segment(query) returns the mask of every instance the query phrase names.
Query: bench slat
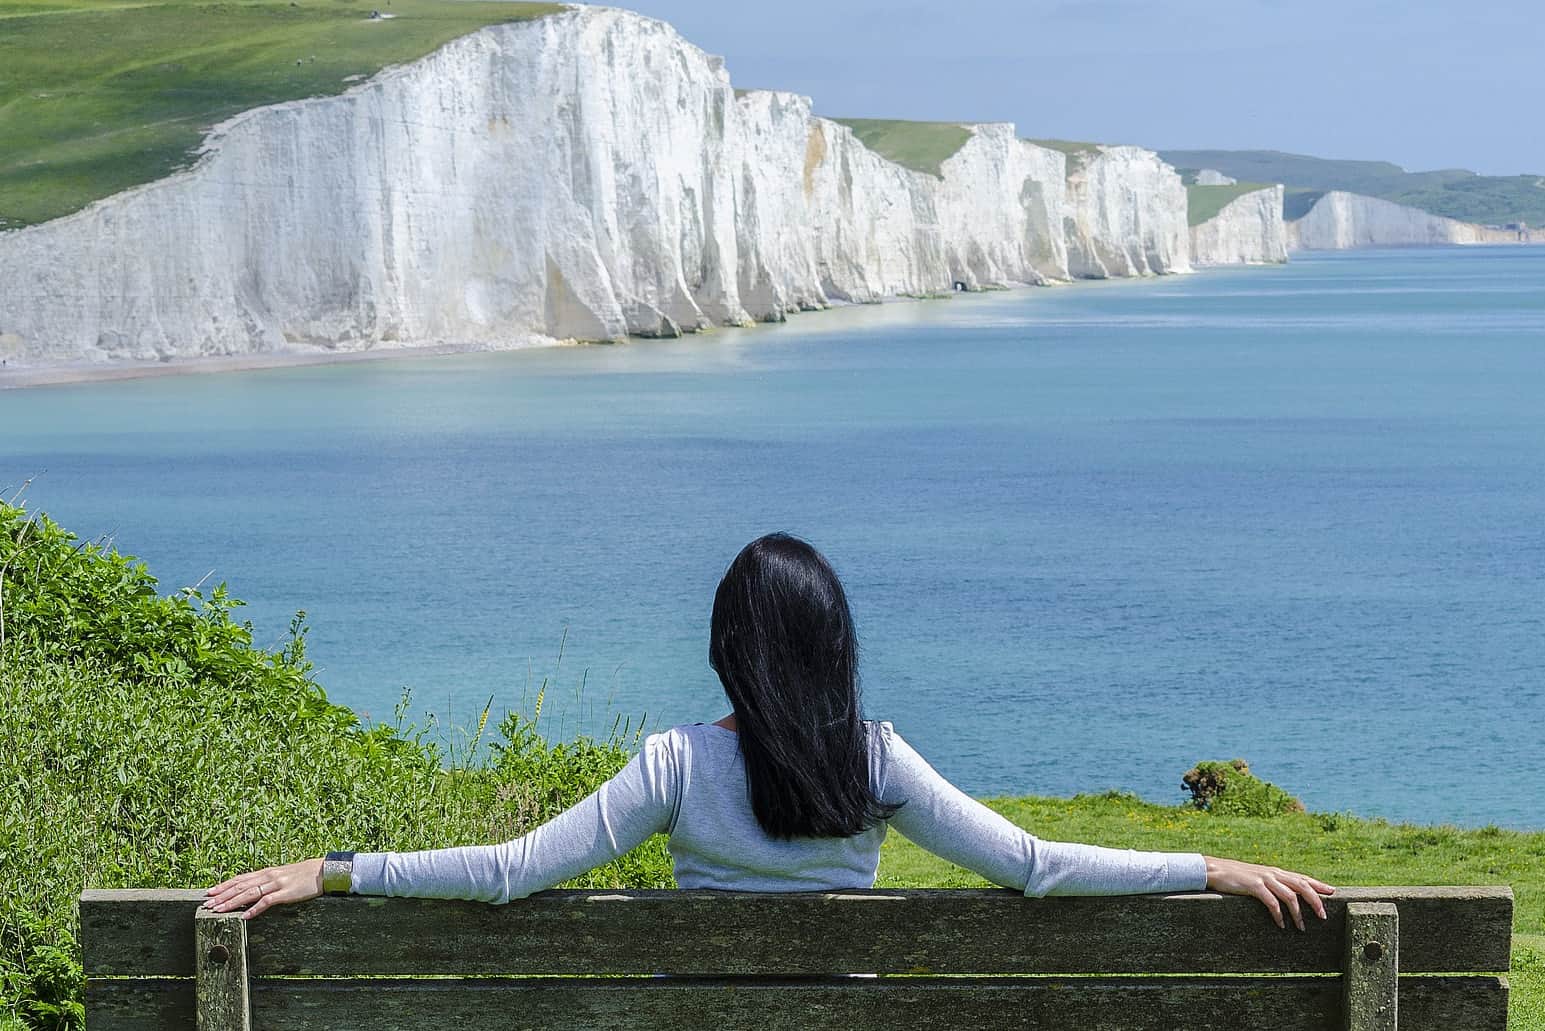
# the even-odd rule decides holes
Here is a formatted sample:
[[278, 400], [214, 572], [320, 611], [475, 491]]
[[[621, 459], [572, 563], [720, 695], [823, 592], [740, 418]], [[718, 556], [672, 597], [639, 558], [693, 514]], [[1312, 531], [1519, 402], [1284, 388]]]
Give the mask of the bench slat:
[[[851, 1029], [1069, 1027], [1102, 1031], [1171, 1031], [1176, 1028], [1223, 1031], [1330, 1031], [1342, 1028], [1341, 981], [1332, 977], [1188, 978], [944, 978], [940, 977], [747, 982], [661, 979], [352, 980], [346, 981], [271, 980], [255, 982], [251, 993], [254, 1031], [334, 1031], [391, 1029], [603, 1027], [617, 1031], [669, 1028], [685, 1031], [776, 1031], [824, 1027]], [[1402, 977], [1400, 984], [1401, 1031], [1505, 1031], [1508, 986], [1496, 976]], [[167, 979], [89, 982], [88, 1009], [91, 1031], [180, 1031], [192, 1026], [193, 982]]]
[[[1342, 971], [1347, 903], [1384, 900], [1398, 905], [1401, 932], [1400, 969], [1404, 972], [1496, 972], [1508, 970], [1513, 895], [1507, 887], [1428, 888], [1346, 888], [1327, 901], [1329, 921], [1310, 920], [1308, 932], [1277, 931], [1255, 899], [1210, 895], [1029, 899], [1007, 890], [884, 890], [776, 895], [693, 891], [621, 892], [549, 891], [503, 906], [436, 900], [326, 897], [297, 907], [275, 907], [248, 927], [253, 976], [309, 973], [322, 975], [652, 973], [703, 974], [958, 973], [1333, 973]], [[84, 962], [87, 975], [190, 976], [193, 972], [192, 919], [201, 891], [87, 891], [80, 900]]]

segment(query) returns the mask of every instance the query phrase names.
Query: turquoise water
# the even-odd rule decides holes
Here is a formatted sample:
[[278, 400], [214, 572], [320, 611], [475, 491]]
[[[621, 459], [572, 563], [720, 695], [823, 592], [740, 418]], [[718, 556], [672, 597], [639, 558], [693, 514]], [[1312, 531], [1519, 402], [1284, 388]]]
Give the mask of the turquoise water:
[[947, 775], [977, 794], [1124, 789], [1175, 802], [1181, 773], [1197, 759], [1241, 757], [1318, 808], [1417, 820], [1545, 828], [1545, 700], [1545, 249], [1496, 248], [1304, 257], [1287, 267], [986, 295], [804, 315], [787, 325], [612, 347], [395, 361], [16, 391], [0, 394], [0, 486], [39, 473], [29, 499], [84, 535], [110, 533], [175, 587], [212, 575], [246, 599], [261, 642], [278, 641], [295, 609], [311, 615], [311, 651], [331, 696], [381, 720], [409, 685], [416, 709], [465, 723], [488, 701], [518, 707], [566, 647], [544, 718], [554, 732], [646, 712], [651, 726], [716, 718], [726, 709], [706, 659], [708, 614], [716, 578], [742, 543], [772, 528], [802, 533], [828, 553], [848, 583], [862, 639], [867, 710], [893, 721]]

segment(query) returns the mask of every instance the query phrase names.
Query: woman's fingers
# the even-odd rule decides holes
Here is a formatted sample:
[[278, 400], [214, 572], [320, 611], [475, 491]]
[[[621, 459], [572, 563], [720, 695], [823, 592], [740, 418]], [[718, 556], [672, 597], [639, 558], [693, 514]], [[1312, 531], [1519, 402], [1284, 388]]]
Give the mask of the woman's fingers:
[[250, 920], [265, 911], [276, 903], [288, 901], [280, 897], [279, 891], [272, 893], [266, 893], [240, 914], [243, 920]]
[[321, 894], [321, 858], [260, 870], [232, 877], [206, 890], [204, 908], [218, 912], [226, 912], [239, 907], [247, 907], [243, 915], [245, 919], [251, 919], [275, 905], [305, 901]]
[[239, 881], [218, 895], [213, 896], [204, 903], [204, 907], [219, 912], [224, 912], [238, 905], [253, 903], [261, 899], [267, 892], [264, 882], [260, 878], [253, 877]]
[[1325, 907], [1319, 891], [1313, 879], [1302, 875], [1297, 875], [1297, 882], [1292, 885], [1308, 903], [1312, 911], [1322, 920], [1327, 918]]
[[1295, 889], [1275, 875], [1269, 875], [1264, 879], [1268, 890], [1285, 904], [1295, 926], [1301, 931], [1305, 929], [1298, 895]]
[[1286, 927], [1284, 909], [1298, 929], [1305, 930], [1304, 905], [1323, 920], [1327, 916], [1322, 896], [1334, 894], [1336, 889], [1320, 880], [1289, 870], [1215, 857], [1203, 857], [1207, 866], [1207, 886], [1212, 890], [1255, 897], [1265, 906], [1279, 927]]
[[236, 875], [206, 889], [206, 896], [214, 896], [226, 893], [249, 886], [257, 880], [272, 873], [274, 868], [265, 868], [260, 870], [248, 872]]
[[1281, 904], [1277, 897], [1273, 894], [1263, 880], [1251, 889], [1250, 894], [1259, 899], [1265, 906], [1279, 928], [1285, 928]]

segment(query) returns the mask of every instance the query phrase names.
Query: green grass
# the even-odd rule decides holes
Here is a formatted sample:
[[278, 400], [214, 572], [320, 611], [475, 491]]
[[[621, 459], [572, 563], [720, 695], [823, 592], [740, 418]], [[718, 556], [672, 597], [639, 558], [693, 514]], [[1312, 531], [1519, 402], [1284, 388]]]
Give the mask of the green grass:
[[[559, 5], [472, 0], [251, 0], [241, 2], [0, 0], [0, 229], [41, 222], [75, 211], [92, 201], [186, 168], [208, 127], [243, 110], [287, 100], [340, 93], [355, 79], [421, 56], [452, 39], [492, 23], [531, 19], [559, 10]], [[394, 15], [392, 19], [369, 20], [372, 8]]]
[[1230, 185], [1202, 185], [1192, 184], [1187, 186], [1188, 210], [1188, 221], [1190, 226], [1197, 226], [1216, 216], [1227, 205], [1240, 197], [1250, 193], [1273, 188], [1271, 184], [1241, 182]]
[[840, 119], [831, 119], [852, 129], [861, 143], [890, 161], [914, 170], [941, 177], [943, 162], [958, 152], [971, 135], [971, 131], [956, 123], [908, 121], [887, 119]]
[[[1288, 814], [1269, 818], [1220, 816], [1186, 807], [1155, 805], [1129, 795], [1113, 793], [1064, 799], [1026, 797], [989, 800], [988, 804], [1010, 820], [1044, 838], [1140, 849], [1194, 851], [1297, 869], [1330, 882], [1349, 885], [1510, 884], [1516, 897], [1509, 1031], [1545, 1031], [1545, 833], [1398, 824], [1334, 814]], [[957, 887], [984, 887], [986, 882], [892, 834], [883, 846], [878, 885], [890, 887], [930, 885]]]
[[[80, 1027], [82, 983], [74, 901], [82, 887], [202, 886], [243, 869], [317, 855], [330, 848], [409, 849], [509, 839], [573, 804], [621, 767], [639, 734], [626, 725], [602, 740], [548, 741], [539, 732], [544, 679], [534, 715], [486, 718], [461, 734], [394, 724], [365, 727], [350, 710], [331, 704], [311, 676], [300, 623], [277, 652], [253, 647], [250, 627], [233, 618], [240, 605], [221, 588], [163, 596], [145, 566], [110, 549], [80, 541], [46, 519], [0, 503], [0, 571], [7, 639], [0, 651], [0, 925], [0, 1031]], [[1296, 868], [1342, 884], [1508, 883], [1516, 893], [1512, 1031], [1545, 1031], [1545, 834], [1401, 825], [1326, 813], [1235, 817], [1110, 794], [1069, 799], [1010, 798], [988, 804], [1041, 837], [1147, 849], [1198, 851]], [[892, 834], [881, 852], [880, 886], [981, 886], [984, 882]], [[574, 882], [587, 887], [660, 887], [672, 884], [663, 839], [657, 837], [629, 856]]]
[[[1271, 151], [1160, 151], [1161, 158], [1178, 167], [1213, 168], [1240, 180], [1286, 183], [1291, 190], [1313, 192], [1340, 190], [1378, 197], [1456, 219], [1485, 224], [1503, 224], [1527, 220], [1532, 225], [1545, 225], [1545, 175], [1481, 176], [1462, 168], [1409, 172], [1390, 162], [1335, 160]], [[1301, 195], [1298, 207], [1285, 206], [1285, 216], [1292, 219], [1308, 210]]]

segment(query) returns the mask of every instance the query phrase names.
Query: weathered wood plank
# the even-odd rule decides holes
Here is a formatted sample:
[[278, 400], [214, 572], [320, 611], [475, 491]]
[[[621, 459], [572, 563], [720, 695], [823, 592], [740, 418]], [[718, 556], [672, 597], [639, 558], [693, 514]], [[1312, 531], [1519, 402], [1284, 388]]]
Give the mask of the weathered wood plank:
[[237, 915], [198, 910], [194, 922], [195, 960], [197, 995], [196, 1031], [251, 1031], [249, 1002], [248, 921]]
[[[499, 981], [373, 980], [334, 982], [280, 979], [254, 982], [252, 996], [255, 1031], [445, 1028], [670, 1028], [685, 1031], [810, 1031], [821, 1028], [926, 1028], [1075, 1027], [1097, 1031], [1188, 1028], [1239, 1031], [1338, 1031], [1342, 1024], [1340, 977], [1204, 978], [900, 978], [748, 982], [656, 979], [510, 979]], [[1494, 976], [1401, 978], [1401, 1031], [1506, 1031], [1506, 981]], [[124, 980], [88, 983], [88, 1027], [93, 1031], [185, 1031], [193, 1022], [193, 981], [186, 979]]]
[[1345, 1031], [1396, 1031], [1398, 1024], [1398, 975], [1399, 919], [1397, 906], [1389, 903], [1358, 902], [1347, 905], [1346, 924], [1346, 956], [1343, 983]]
[[87, 1027], [92, 1031], [169, 1031], [194, 1027], [196, 1021], [195, 1004], [195, 982], [190, 978], [102, 979], [88, 977], [85, 984], [84, 999]]
[[[1509, 888], [1346, 888], [1327, 901], [1329, 921], [1309, 920], [1309, 931], [1277, 930], [1255, 899], [1210, 895], [1029, 899], [1007, 890], [883, 890], [783, 895], [689, 891], [615, 892], [552, 891], [502, 906], [450, 901], [348, 897], [275, 908], [249, 924], [249, 946], [253, 975], [324, 973], [330, 975], [644, 973], [704, 974], [953, 973], [1341, 972], [1347, 903], [1388, 900], [1399, 906], [1402, 935], [1401, 968], [1408, 972], [1502, 971], [1508, 969], [1513, 897]], [[87, 974], [192, 975], [190, 932], [183, 931], [202, 895], [199, 891], [92, 892], [81, 897], [82, 937]]]

